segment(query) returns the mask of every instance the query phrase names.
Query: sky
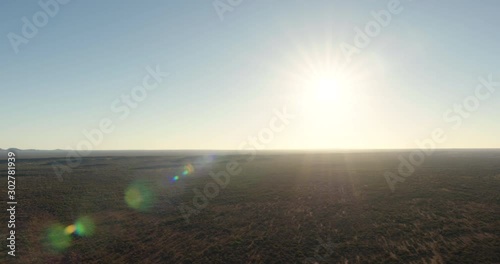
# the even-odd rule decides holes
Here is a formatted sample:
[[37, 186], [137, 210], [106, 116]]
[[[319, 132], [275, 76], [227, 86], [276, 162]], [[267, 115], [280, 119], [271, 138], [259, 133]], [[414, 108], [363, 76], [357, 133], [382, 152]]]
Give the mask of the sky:
[[[498, 51], [500, 40], [498, 32], [500, 3], [496, 1], [376, 1], [316, 1], [294, 0], [254, 1], [118, 1], [74, 0], [64, 4], [63, 0], [19, 1], [10, 0], [0, 2], [0, 84], [2, 95], [0, 122], [0, 148], [43, 149], [94, 149], [98, 150], [155, 149], [384, 149], [417, 148], [419, 143], [433, 141], [436, 148], [500, 148], [500, 71]], [[432, 137], [436, 130], [442, 131], [439, 141]], [[144, 80], [155, 88], [145, 89]]]

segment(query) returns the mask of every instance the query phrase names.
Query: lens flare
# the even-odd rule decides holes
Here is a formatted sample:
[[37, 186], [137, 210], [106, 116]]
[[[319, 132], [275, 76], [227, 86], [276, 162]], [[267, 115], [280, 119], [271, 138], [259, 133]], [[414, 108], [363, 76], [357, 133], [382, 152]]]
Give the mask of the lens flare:
[[86, 216], [85, 216], [78, 219], [77, 220], [74, 225], [75, 230], [74, 231], [76, 235], [83, 237], [88, 236], [92, 236], [94, 232], [95, 228], [94, 222], [93, 221], [90, 217]]
[[70, 246], [72, 241], [72, 237], [68, 234], [66, 233], [66, 229], [63, 225], [59, 224], [55, 224], [48, 228], [46, 236], [46, 241], [49, 247], [59, 252], [64, 250]]
[[65, 234], [70, 235], [74, 233], [76, 229], [75, 225], [71, 225], [67, 226], [64, 230]]
[[179, 179], [179, 175], [178, 177], [177, 175], [173, 177], [173, 180], [176, 181]]
[[141, 182], [135, 182], [128, 186], [125, 192], [125, 201], [128, 206], [139, 211], [146, 211], [150, 209], [153, 203], [153, 194], [149, 187], [145, 183]]
[[191, 163], [188, 164], [184, 166], [184, 172], [183, 170], [182, 175], [187, 176], [185, 175], [192, 174], [194, 172], [194, 168]]

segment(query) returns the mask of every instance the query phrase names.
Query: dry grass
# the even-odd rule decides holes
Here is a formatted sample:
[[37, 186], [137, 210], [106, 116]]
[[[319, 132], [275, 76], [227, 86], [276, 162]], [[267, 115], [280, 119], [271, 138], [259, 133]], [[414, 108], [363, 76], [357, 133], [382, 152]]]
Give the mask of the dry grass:
[[[223, 168], [229, 160], [246, 158], [237, 156], [220, 156], [210, 167], [200, 168], [196, 163], [198, 156], [139, 157], [135, 158], [89, 158], [62, 182], [58, 182], [51, 169], [52, 160], [46, 159], [19, 161], [17, 189], [19, 206], [18, 213], [18, 263], [285, 263], [304, 263], [313, 259], [320, 263], [500, 263], [500, 207], [499, 188], [500, 156], [497, 152], [471, 153], [459, 153], [438, 152], [392, 194], [382, 175], [385, 170], [394, 170], [397, 165], [396, 153], [324, 154], [288, 154], [260, 155], [254, 162], [243, 164], [243, 173], [231, 178], [230, 184], [202, 210], [187, 223], [177, 208], [180, 204], [192, 206], [193, 188], [201, 189], [212, 180], [207, 175], [210, 170], [217, 171]], [[71, 247], [60, 253], [51, 251], [43, 241], [45, 229], [53, 223], [69, 224], [81, 215], [90, 215], [96, 224], [96, 232], [92, 237], [74, 238]], [[127, 185], [137, 179], [146, 180], [156, 195], [154, 206], [148, 212], [140, 212], [129, 208], [122, 199]], [[164, 177], [188, 162], [195, 162], [196, 173], [175, 183], [177, 187], [165, 185]], [[330, 252], [320, 248], [320, 241], [328, 241]], [[318, 248], [323, 258], [319, 259], [314, 254]]]

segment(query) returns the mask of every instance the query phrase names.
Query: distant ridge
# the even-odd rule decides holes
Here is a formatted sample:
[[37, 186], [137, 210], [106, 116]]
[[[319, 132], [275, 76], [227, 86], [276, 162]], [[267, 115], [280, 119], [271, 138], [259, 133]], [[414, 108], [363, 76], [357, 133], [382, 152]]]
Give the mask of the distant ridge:
[[23, 151], [21, 149], [15, 148], [8, 148], [7, 151]]

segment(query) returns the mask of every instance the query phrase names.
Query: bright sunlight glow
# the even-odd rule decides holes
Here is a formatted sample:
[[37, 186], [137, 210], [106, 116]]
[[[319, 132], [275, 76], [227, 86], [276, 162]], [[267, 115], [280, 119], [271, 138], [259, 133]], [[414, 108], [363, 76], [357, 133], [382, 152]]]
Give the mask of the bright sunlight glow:
[[306, 82], [303, 88], [302, 101], [302, 106], [305, 113], [319, 117], [336, 116], [336, 112], [342, 112], [342, 115], [349, 115], [346, 112], [355, 102], [354, 92], [347, 81], [332, 75], [326, 76], [319, 76]]

